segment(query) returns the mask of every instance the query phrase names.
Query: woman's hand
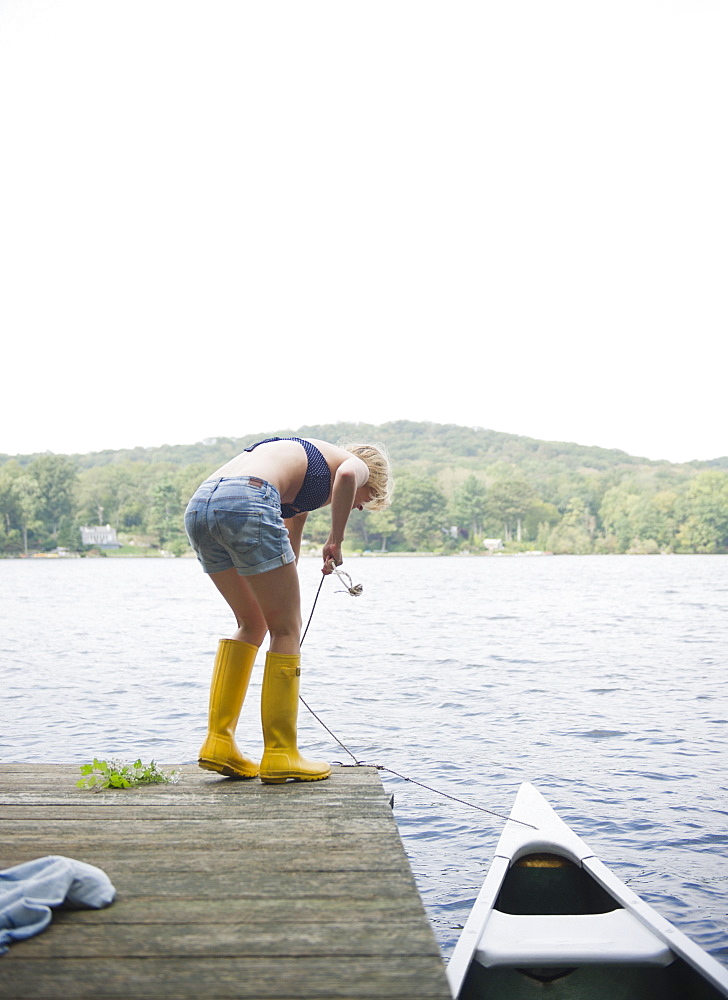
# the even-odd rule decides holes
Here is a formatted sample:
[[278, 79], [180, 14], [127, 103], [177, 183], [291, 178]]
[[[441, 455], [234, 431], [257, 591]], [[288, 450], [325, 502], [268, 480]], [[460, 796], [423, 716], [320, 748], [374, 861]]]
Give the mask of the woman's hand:
[[340, 545], [328, 540], [323, 547], [323, 558], [324, 564], [322, 568], [323, 575], [330, 575], [336, 567], [340, 566], [343, 562], [343, 558]]

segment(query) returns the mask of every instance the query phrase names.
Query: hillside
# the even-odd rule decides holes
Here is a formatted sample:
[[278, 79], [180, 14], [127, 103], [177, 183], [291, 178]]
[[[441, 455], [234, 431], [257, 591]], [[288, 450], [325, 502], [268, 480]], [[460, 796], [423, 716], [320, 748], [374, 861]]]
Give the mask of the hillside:
[[[80, 469], [127, 462], [166, 463], [182, 466], [203, 463], [211, 467], [221, 464], [250, 444], [267, 436], [297, 436], [322, 438], [326, 440], [375, 440], [385, 444], [395, 465], [417, 465], [430, 474], [450, 465], [471, 469], [484, 468], [503, 461], [526, 470], [553, 468], [592, 470], [651, 468], [683, 468], [688, 472], [706, 468], [728, 468], [728, 456], [707, 461], [678, 464], [632, 456], [623, 451], [567, 442], [547, 441], [475, 427], [401, 420], [378, 425], [358, 423], [313, 424], [248, 434], [240, 438], [226, 437], [209, 438], [195, 443], [112, 450], [69, 455]], [[25, 466], [37, 458], [37, 454], [11, 456], [3, 453], [0, 457], [0, 466], [12, 459]]]
[[[397, 486], [393, 508], [384, 514], [351, 515], [349, 543], [361, 548], [437, 551], [482, 550], [483, 538], [498, 537], [513, 551], [530, 548], [560, 552], [728, 552], [728, 458], [679, 464], [633, 456], [622, 451], [565, 442], [552, 442], [478, 428], [420, 422], [399, 421], [378, 425], [344, 423], [283, 428], [274, 433], [341, 441], [371, 440], [385, 445], [391, 457]], [[0, 552], [11, 553], [76, 544], [80, 525], [106, 523], [129, 536], [144, 537], [147, 543], [179, 553], [187, 548], [181, 518], [188, 498], [201, 480], [248, 445], [271, 434], [260, 432], [239, 438], [214, 438], [192, 444], [104, 451], [80, 455], [0, 456]], [[327, 535], [327, 511], [311, 514], [305, 527], [312, 544], [320, 543]]]

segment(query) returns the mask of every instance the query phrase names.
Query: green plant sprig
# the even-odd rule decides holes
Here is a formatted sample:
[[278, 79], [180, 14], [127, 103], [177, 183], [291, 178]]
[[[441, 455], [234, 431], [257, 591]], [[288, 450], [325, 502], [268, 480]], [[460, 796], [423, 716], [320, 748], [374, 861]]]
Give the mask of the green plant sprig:
[[93, 763], [82, 765], [80, 771], [83, 777], [75, 783], [80, 788], [100, 790], [104, 788], [128, 788], [146, 784], [177, 782], [180, 772], [163, 772], [153, 759], [149, 764], [144, 764], [139, 758], [132, 764], [127, 764], [117, 759], [101, 760], [94, 758]]

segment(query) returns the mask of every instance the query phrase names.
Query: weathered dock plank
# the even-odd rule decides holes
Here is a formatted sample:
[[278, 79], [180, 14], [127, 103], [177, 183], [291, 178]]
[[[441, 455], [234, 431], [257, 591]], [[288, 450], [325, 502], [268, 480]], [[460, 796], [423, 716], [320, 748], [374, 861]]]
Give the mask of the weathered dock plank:
[[102, 867], [118, 890], [114, 905], [101, 911], [60, 909], [45, 933], [14, 945], [0, 960], [0, 996], [9, 1000], [40, 1000], [44, 998], [159, 998], [163, 1000], [250, 998], [285, 1000], [366, 1000], [446, 1000], [450, 996], [441, 957], [418, 894], [379, 775], [373, 768], [336, 768], [328, 782], [266, 786], [257, 781], [231, 781], [186, 765], [179, 784], [94, 792], [75, 788], [78, 769], [70, 766], [0, 765], [0, 869], [52, 853], [65, 855]]

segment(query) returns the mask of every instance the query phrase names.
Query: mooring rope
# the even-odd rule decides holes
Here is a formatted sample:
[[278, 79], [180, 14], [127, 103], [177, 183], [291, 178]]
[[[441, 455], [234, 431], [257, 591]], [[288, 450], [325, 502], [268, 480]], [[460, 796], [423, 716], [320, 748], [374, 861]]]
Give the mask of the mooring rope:
[[[349, 574], [334, 567], [333, 571], [340, 579], [344, 580], [344, 576], [349, 581], [345, 591], [337, 591], [340, 592], [347, 592], [352, 596], [360, 596], [363, 592], [363, 584], [358, 584], [354, 585]], [[300, 643], [302, 645], [308, 631], [319, 596], [326, 576], [322, 575], [313, 603], [309, 617], [301, 638]]]
[[[486, 808], [435, 788], [383, 765], [373, 764], [358, 760], [352, 752], [333, 732], [299, 693], [299, 699], [309, 712], [334, 740], [353, 760], [354, 764], [343, 764], [335, 762], [344, 767], [359, 767], [370, 766], [393, 775], [405, 781], [469, 807], [507, 821], [514, 822], [535, 829], [539, 828], [528, 823]], [[346, 577], [349, 582], [345, 591], [337, 592], [347, 592], [352, 596], [360, 596], [363, 592], [363, 584], [354, 585], [349, 574], [334, 568], [333, 572], [341, 579]], [[301, 639], [301, 646], [308, 631], [323, 584], [326, 575], [322, 575], [313, 603], [309, 617]]]

